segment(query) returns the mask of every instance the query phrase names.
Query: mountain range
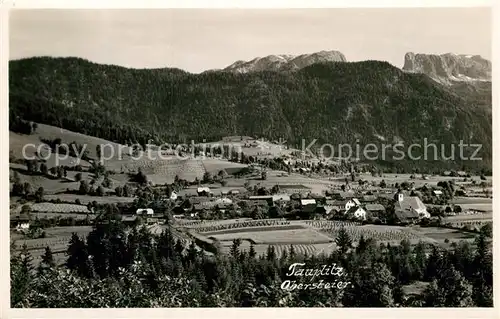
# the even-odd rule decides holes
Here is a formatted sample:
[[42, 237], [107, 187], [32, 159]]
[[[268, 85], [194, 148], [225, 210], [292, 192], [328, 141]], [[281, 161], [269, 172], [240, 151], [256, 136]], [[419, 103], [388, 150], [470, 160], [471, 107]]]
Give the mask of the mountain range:
[[315, 63], [326, 62], [345, 62], [347, 61], [344, 55], [338, 51], [321, 51], [316, 53], [297, 55], [271, 55], [260, 58], [256, 58], [250, 61], [238, 61], [224, 68], [223, 71], [226, 71], [238, 73], [242, 73], [266, 71], [296, 71]]
[[[478, 55], [471, 55], [448, 53], [439, 55], [408, 52], [404, 57], [404, 63], [402, 70], [414, 73], [422, 73], [439, 82], [446, 85], [455, 84], [458, 82], [472, 82], [476, 81], [491, 82], [492, 67], [490, 61]], [[298, 55], [281, 54], [255, 58], [249, 61], [244, 61], [240, 60], [220, 70], [211, 70], [214, 71], [225, 71], [239, 73], [243, 73], [267, 71], [296, 71], [312, 64], [324, 62], [348, 62], [344, 54], [338, 51], [322, 51], [313, 53]]]
[[[439, 55], [408, 52], [404, 57], [404, 63], [401, 69], [406, 72], [424, 74], [445, 87], [453, 94], [458, 94], [472, 104], [479, 103], [487, 108], [491, 108], [491, 79], [492, 69], [491, 62], [478, 55], [472, 55], [448, 53]], [[316, 63], [331, 62], [348, 62], [344, 54], [338, 51], [320, 51], [320, 52], [298, 55], [281, 54], [255, 58], [249, 61], [237, 61], [221, 70], [211, 70], [210, 72], [220, 71], [238, 73], [245, 73], [269, 71], [284, 72], [293, 72]]]
[[[326, 51], [315, 54], [267, 58], [233, 64], [231, 69], [194, 74], [177, 69], [132, 69], [111, 65], [96, 64], [80, 58], [57, 58], [41, 57], [9, 61], [9, 80], [10, 96], [9, 113], [11, 122], [21, 119], [52, 125], [122, 143], [145, 142], [151, 139], [157, 142], [220, 140], [223, 136], [244, 135], [274, 139], [283, 138], [300, 148], [303, 141], [317, 139], [319, 143], [391, 143], [402, 140], [405, 144], [422, 143], [423, 139], [447, 145], [463, 143], [481, 143], [483, 161], [473, 163], [469, 161], [413, 161], [406, 163], [406, 167], [454, 167], [459, 166], [490, 167], [492, 132], [491, 106], [484, 98], [484, 93], [466, 94], [470, 84], [460, 90], [443, 84], [423, 74], [402, 70], [382, 61], [346, 62], [343, 54], [333, 51]], [[400, 162], [389, 165], [404, 165]]]

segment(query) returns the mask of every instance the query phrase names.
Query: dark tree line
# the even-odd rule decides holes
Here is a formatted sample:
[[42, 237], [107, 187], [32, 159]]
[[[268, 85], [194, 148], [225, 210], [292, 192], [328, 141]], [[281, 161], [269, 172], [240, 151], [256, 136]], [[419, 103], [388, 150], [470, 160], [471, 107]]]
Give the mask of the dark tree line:
[[[347, 232], [341, 231], [336, 240], [337, 250], [328, 255], [310, 256], [299, 254], [293, 245], [280, 256], [271, 245], [265, 253], [258, 255], [253, 244], [246, 250], [241, 249], [242, 240], [234, 240], [227, 256], [214, 248], [212, 256], [200, 251], [196, 244], [183, 241], [174, 229], [168, 228], [156, 236], [143, 227], [127, 228], [111, 215], [106, 215], [94, 226], [94, 230], [84, 239], [73, 234], [68, 247], [66, 263], [59, 267], [55, 266], [49, 248], [36, 272], [32, 265], [32, 258], [26, 248], [19, 254], [11, 254], [11, 302], [13, 307], [150, 307], [154, 306], [171, 307], [281, 307], [285, 306], [310, 307], [391, 307], [406, 306], [453, 307], [492, 306], [492, 257], [489, 234], [486, 230], [478, 236], [474, 246], [462, 241], [449, 251], [421, 243], [413, 247], [406, 240], [397, 245], [377, 245], [373, 240], [362, 238], [355, 245]], [[290, 264], [304, 262], [307, 268], [320, 268], [324, 265], [334, 265], [343, 269], [340, 277], [317, 277], [333, 284], [340, 280], [348, 284], [342, 289], [319, 289], [285, 290], [280, 287], [288, 280], [305, 285], [311, 278], [290, 274]], [[403, 287], [416, 281], [430, 282], [421, 295], [406, 295]], [[64, 298], [59, 297], [64, 290]]]

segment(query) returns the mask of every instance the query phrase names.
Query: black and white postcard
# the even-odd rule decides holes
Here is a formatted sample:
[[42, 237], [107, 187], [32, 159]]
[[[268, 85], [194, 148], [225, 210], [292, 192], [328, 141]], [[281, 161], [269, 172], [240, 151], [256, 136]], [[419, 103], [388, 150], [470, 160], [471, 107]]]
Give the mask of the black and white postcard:
[[10, 255], [10, 308], [278, 308], [493, 308], [493, 128], [492, 7], [281, 8], [105, 8], [19, 9], [13, 4], [8, 8], [8, 106], [9, 196], [9, 219], [6, 261]]

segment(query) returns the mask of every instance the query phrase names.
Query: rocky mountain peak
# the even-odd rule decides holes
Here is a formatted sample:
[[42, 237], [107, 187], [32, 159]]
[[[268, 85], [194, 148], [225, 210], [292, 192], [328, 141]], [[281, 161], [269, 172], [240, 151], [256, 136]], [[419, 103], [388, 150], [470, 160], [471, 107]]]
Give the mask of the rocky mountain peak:
[[405, 54], [403, 70], [409, 72], [425, 74], [437, 81], [444, 84], [452, 84], [458, 82], [491, 81], [491, 74], [492, 70], [490, 61], [485, 59], [479, 55], [467, 55], [463, 54], [447, 53], [439, 55], [429, 54], [417, 54], [409, 52]]
[[326, 62], [345, 62], [347, 61], [344, 55], [338, 51], [322, 51], [313, 53], [298, 55], [290, 55], [286, 54], [276, 55], [269, 55], [265, 57], [258, 57], [246, 62], [241, 60], [234, 63], [223, 69], [225, 71], [240, 73], [244, 73], [264, 71], [293, 71], [298, 70], [315, 63]]

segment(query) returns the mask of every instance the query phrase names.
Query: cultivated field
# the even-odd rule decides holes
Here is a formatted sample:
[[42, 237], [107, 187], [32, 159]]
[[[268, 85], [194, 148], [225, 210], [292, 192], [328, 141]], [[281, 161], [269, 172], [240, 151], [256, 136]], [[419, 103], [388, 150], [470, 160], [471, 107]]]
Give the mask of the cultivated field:
[[371, 238], [379, 242], [399, 242], [404, 239], [409, 240], [413, 243], [416, 243], [420, 241], [433, 241], [405, 227], [378, 225], [357, 225], [353, 223], [333, 221], [306, 221], [306, 224], [313, 228], [318, 230], [334, 238], [338, 236], [339, 231], [343, 228], [347, 231], [350, 236], [354, 241], [358, 241], [362, 236], [366, 239]]
[[32, 211], [37, 212], [44, 212], [65, 213], [88, 213], [89, 211], [87, 207], [88, 206], [83, 205], [71, 204], [57, 204], [46, 202], [42, 203], [36, 203], [32, 205], [31, 206]]
[[[56, 204], [48, 202], [44, 202], [42, 203], [38, 203], [28, 204], [31, 208], [33, 212], [56, 213], [60, 213], [58, 214], [65, 213], [89, 213], [88, 207], [84, 205], [70, 204]], [[11, 212], [18, 213], [22, 210], [22, 206], [19, 206]]]
[[89, 220], [93, 220], [97, 217], [96, 216], [95, 214], [73, 213], [52, 213], [36, 212], [30, 214], [31, 218], [36, 218], [41, 219], [45, 218], [49, 219], [58, 218], [72, 218], [75, 220], [84, 220], [88, 218]]
[[472, 240], [476, 235], [465, 231], [434, 227], [432, 228], [377, 225], [362, 225], [353, 222], [331, 221], [290, 221], [277, 219], [275, 220], [241, 220], [219, 221], [182, 221], [177, 224], [181, 232], [187, 232], [200, 240], [213, 244], [217, 243], [223, 253], [229, 253], [234, 239], [238, 238], [242, 240], [240, 249], [244, 251], [250, 248], [250, 243], [254, 244], [255, 251], [259, 254], [266, 253], [269, 246], [273, 246], [278, 255], [290, 249], [290, 245], [293, 245], [295, 252], [311, 255], [323, 254], [329, 254], [336, 248], [335, 239], [342, 228], [346, 229], [355, 244], [362, 236], [366, 239], [371, 238], [380, 243], [398, 244], [403, 240], [409, 240], [412, 245], [420, 242], [443, 245], [445, 238], [452, 242], [462, 240]]

